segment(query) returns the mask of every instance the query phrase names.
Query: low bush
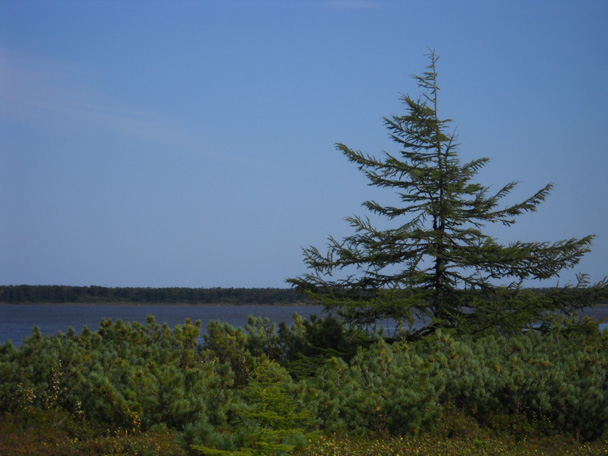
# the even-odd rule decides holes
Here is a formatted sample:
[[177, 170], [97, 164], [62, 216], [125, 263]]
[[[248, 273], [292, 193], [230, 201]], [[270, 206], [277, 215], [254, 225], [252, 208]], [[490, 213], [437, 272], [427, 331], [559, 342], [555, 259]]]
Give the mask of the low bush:
[[361, 350], [350, 364], [334, 357], [307, 383], [318, 401], [318, 414], [326, 430], [360, 436], [370, 431], [386, 431], [396, 434], [433, 430], [446, 404], [453, 404], [476, 418], [484, 425], [497, 425], [496, 414], [516, 417], [537, 431], [550, 432], [567, 432], [586, 440], [595, 440], [608, 433], [608, 333], [599, 337], [576, 333], [563, 333], [558, 327], [546, 334], [534, 332], [511, 337], [489, 336], [478, 338], [467, 336], [455, 337], [441, 332], [415, 343], [400, 342], [389, 345], [382, 341], [367, 350]]
[[43, 410], [60, 409], [88, 422], [111, 429], [146, 430], [158, 424], [178, 429], [190, 422], [202, 419], [211, 419], [220, 423], [225, 419], [225, 410], [230, 407], [233, 376], [230, 366], [202, 358], [197, 341], [200, 331], [200, 324], [185, 323], [171, 330], [165, 325], [160, 326], [151, 317], [146, 326], [135, 323], [129, 325], [122, 322], [103, 321], [99, 331], [93, 332], [86, 329], [78, 336], [73, 331], [55, 336], [42, 336], [38, 329], [17, 349], [7, 344], [0, 349], [0, 374], [5, 380], [0, 385], [0, 412], [17, 413], [29, 407]]
[[[567, 437], [596, 444], [608, 438], [608, 332], [600, 332], [597, 325], [567, 323], [508, 337], [496, 334], [477, 337], [439, 332], [415, 342], [399, 341], [389, 343], [377, 335], [346, 327], [335, 319], [295, 319], [294, 326], [281, 325], [279, 330], [267, 320], [251, 319], [244, 331], [219, 322], [210, 322], [203, 344], [199, 344], [200, 324], [188, 321], [171, 329], [149, 318], [146, 324], [102, 321], [99, 330], [43, 336], [37, 328], [19, 348], [8, 342], [0, 347], [0, 414], [3, 424], [0, 454], [24, 454], [37, 444], [47, 449], [30, 454], [163, 454], [157, 449], [175, 437], [180, 446], [168, 445], [166, 454], [219, 455], [289, 454], [303, 450], [309, 441], [322, 454], [348, 454], [348, 445], [356, 455], [359, 447], [383, 451], [370, 436], [386, 435], [385, 442], [394, 452], [402, 437], [410, 442], [461, 442], [467, 449], [477, 445], [480, 454], [489, 454], [511, 439], [521, 447], [541, 436]], [[343, 449], [333, 453], [315, 438], [322, 431], [333, 445]], [[30, 429], [38, 429], [39, 440], [29, 439]]]

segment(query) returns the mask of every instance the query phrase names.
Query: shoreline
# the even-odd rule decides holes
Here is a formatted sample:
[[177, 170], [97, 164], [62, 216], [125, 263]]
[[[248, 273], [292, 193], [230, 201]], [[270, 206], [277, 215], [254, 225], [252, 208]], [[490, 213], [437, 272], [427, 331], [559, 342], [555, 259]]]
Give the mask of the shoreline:
[[[65, 306], [69, 305], [86, 306], [96, 306], [100, 305], [113, 306], [181, 306], [204, 307], [243, 307], [247, 306], [268, 307], [285, 307], [308, 306], [322, 306], [322, 304], [317, 304], [306, 301], [299, 302], [271, 304], [251, 303], [199, 303], [177, 302], [144, 302], [122, 301], [92, 301], [88, 302], [24, 302], [18, 303], [0, 302], [0, 306], [15, 306], [22, 305], [26, 306], [33, 305], [50, 305]], [[583, 309], [596, 308], [608, 308], [608, 303], [603, 302], [592, 306], [586, 307]]]
[[248, 306], [265, 307], [287, 307], [310, 306], [318, 306], [320, 305], [308, 302], [282, 303], [272, 304], [244, 303], [240, 304], [228, 303], [202, 303], [172, 302], [168, 303], [158, 302], [143, 302], [121, 301], [112, 302], [108, 301], [94, 301], [90, 302], [32, 302], [14, 303], [0, 302], [0, 306], [20, 306], [18, 305], [28, 306], [32, 305], [65, 306], [71, 305], [78, 306], [131, 306], [135, 307], [144, 306], [180, 306], [203, 307], [244, 307]]

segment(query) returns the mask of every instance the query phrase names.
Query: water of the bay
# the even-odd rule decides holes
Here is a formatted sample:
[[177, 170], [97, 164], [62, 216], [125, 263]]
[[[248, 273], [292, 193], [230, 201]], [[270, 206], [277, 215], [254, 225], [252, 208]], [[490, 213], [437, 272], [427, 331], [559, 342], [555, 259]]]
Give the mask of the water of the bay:
[[[158, 323], [167, 323], [172, 329], [175, 325], [184, 323], [189, 317], [192, 321], [201, 320], [204, 329], [210, 320], [218, 320], [236, 327], [244, 327], [250, 315], [268, 318], [277, 324], [283, 321], [289, 324], [293, 321], [294, 312], [306, 318], [312, 315], [325, 316], [321, 306], [242, 305], [232, 306], [188, 305], [114, 305], [40, 304], [20, 304], [18, 305], [0, 305], [0, 345], [11, 339], [15, 345], [21, 345], [24, 339], [31, 334], [34, 326], [38, 326], [44, 335], [53, 335], [59, 331], [66, 332], [69, 326], [80, 332], [85, 325], [92, 330], [97, 330], [102, 320], [106, 319], [145, 323], [148, 315], [153, 315]], [[599, 306], [586, 310], [580, 313], [604, 321], [608, 320], [608, 306]], [[604, 323], [601, 328], [607, 328], [608, 324]]]
[[204, 329], [210, 320], [218, 320], [236, 327], [245, 327], [249, 315], [268, 318], [277, 324], [282, 321], [289, 323], [293, 322], [293, 313], [306, 317], [313, 315], [324, 316], [321, 306], [287, 306], [255, 305], [222, 306], [202, 305], [113, 305], [39, 304], [21, 304], [17, 305], [0, 305], [0, 345], [11, 339], [15, 345], [21, 345], [25, 337], [31, 335], [34, 326], [38, 326], [44, 335], [53, 335], [59, 331], [66, 332], [69, 326], [80, 332], [85, 325], [92, 330], [97, 330], [102, 320], [106, 319], [145, 323], [148, 315], [153, 315], [159, 324], [166, 322], [171, 328], [178, 324], [184, 323], [188, 318], [194, 321], [201, 320]]

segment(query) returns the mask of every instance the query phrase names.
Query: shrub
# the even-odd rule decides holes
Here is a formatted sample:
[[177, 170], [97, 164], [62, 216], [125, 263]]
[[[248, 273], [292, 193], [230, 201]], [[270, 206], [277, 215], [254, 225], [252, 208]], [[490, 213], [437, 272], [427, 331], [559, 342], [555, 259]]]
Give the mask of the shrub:
[[130, 325], [120, 322], [102, 321], [99, 332], [92, 332], [86, 329], [78, 336], [72, 331], [64, 335], [42, 337], [37, 329], [19, 348], [4, 348], [0, 354], [0, 370], [8, 381], [0, 383], [0, 412], [19, 412], [31, 407], [38, 409], [62, 409], [76, 417], [113, 429], [144, 430], [160, 424], [179, 429], [189, 422], [208, 419], [214, 422], [226, 421], [225, 410], [230, 407], [233, 376], [229, 366], [214, 360], [205, 361], [200, 352], [197, 341], [201, 323], [193, 324], [189, 321], [171, 331], [166, 325], [159, 325], [150, 317], [146, 326], [136, 323]]
[[520, 428], [545, 432], [567, 432], [588, 440], [598, 439], [608, 431], [608, 334], [598, 336], [556, 328], [545, 334], [532, 332], [507, 338], [499, 335], [489, 335], [479, 338], [468, 336], [452, 336], [441, 331], [417, 343], [400, 342], [390, 345], [380, 342], [369, 349], [360, 351], [350, 364], [338, 358], [333, 358], [306, 383], [318, 402], [318, 414], [325, 429], [332, 432], [360, 435], [370, 431], [387, 431], [394, 434], [413, 433], [434, 428], [446, 404], [453, 404], [486, 425], [496, 425], [496, 415], [511, 416]]
[[79, 336], [73, 330], [44, 337], [37, 328], [20, 348], [8, 343], [0, 346], [0, 414], [19, 423], [89, 441], [114, 435], [135, 436], [157, 429], [178, 434], [181, 446], [197, 454], [280, 454], [301, 448], [318, 428], [340, 435], [361, 436], [375, 434], [401, 436], [434, 433], [440, 437], [467, 439], [477, 426], [508, 432], [522, 441], [532, 435], [565, 433], [590, 441], [608, 437], [608, 331], [602, 332], [589, 321], [577, 326], [571, 322], [511, 336], [494, 334], [475, 337], [438, 332], [417, 342], [388, 342], [330, 320], [297, 318], [291, 327], [282, 325], [277, 335], [270, 322], [252, 318], [246, 332], [218, 322], [210, 323], [204, 346], [199, 345], [200, 323], [185, 322], [172, 330], [150, 318], [146, 324], [103, 321], [96, 333], [85, 328]]
[[200, 423], [194, 423], [187, 428], [180, 438], [181, 445], [194, 454], [223, 455], [289, 454], [294, 450], [305, 446], [314, 428], [314, 410], [300, 398], [297, 387], [287, 372], [281, 366], [265, 357], [260, 357], [253, 366], [248, 384], [237, 392], [241, 400], [228, 426], [215, 429]]
[[441, 408], [439, 400], [445, 381], [443, 375], [437, 372], [438, 365], [428, 361], [411, 351], [405, 343], [388, 345], [384, 342], [380, 342], [372, 348], [360, 351], [349, 366], [341, 359], [333, 358], [325, 365], [309, 383], [311, 389], [318, 392], [319, 416], [326, 430], [333, 432], [362, 435], [369, 431], [399, 433], [417, 433], [421, 430], [430, 428], [436, 420]]

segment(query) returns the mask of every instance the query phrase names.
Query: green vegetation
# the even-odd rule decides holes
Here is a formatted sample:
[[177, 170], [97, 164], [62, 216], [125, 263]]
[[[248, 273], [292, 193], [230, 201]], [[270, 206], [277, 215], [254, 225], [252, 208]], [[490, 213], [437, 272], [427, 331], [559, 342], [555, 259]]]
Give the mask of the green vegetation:
[[0, 346], [0, 454], [247, 455], [467, 454], [602, 454], [608, 447], [608, 333], [599, 331], [597, 322], [565, 320], [549, 329], [513, 335], [472, 336], [440, 331], [412, 343], [403, 338], [390, 339], [349, 326], [332, 317], [304, 319], [296, 315], [293, 324], [276, 327], [267, 319], [251, 318], [244, 331], [219, 322], [211, 322], [201, 344], [200, 324], [188, 321], [171, 329], [149, 317], [147, 324], [102, 321], [98, 330], [44, 336], [36, 329], [19, 348], [9, 343]]
[[[561, 311], [570, 312], [595, 304], [607, 292], [607, 280], [590, 287], [586, 275], [580, 275], [576, 286], [556, 289], [540, 294], [521, 289], [524, 281], [556, 278], [562, 270], [573, 268], [590, 248], [594, 235], [552, 242], [514, 242], [504, 245], [483, 231], [488, 224], [514, 225], [517, 217], [536, 210], [553, 189], [553, 184], [547, 185], [525, 200], [514, 204], [504, 202], [516, 186], [516, 182], [508, 183], [496, 191], [473, 180], [490, 159], [482, 158], [461, 164], [455, 133], [448, 130], [451, 119], [440, 119], [438, 111], [438, 93], [437, 56], [431, 52], [427, 71], [414, 78], [423, 92], [419, 99], [403, 96], [406, 114], [384, 119], [390, 137], [400, 149], [396, 154], [386, 153], [380, 158], [338, 144], [337, 148], [366, 175], [370, 185], [393, 191], [395, 203], [384, 205], [372, 200], [362, 203], [380, 221], [353, 215], [346, 219], [356, 233], [341, 240], [329, 237], [327, 254], [312, 246], [304, 249], [304, 261], [310, 272], [287, 281], [330, 310], [337, 311], [349, 322], [365, 325], [387, 317], [411, 325], [420, 318], [428, 324], [409, 334], [411, 340], [448, 327], [468, 334], [488, 331], [515, 332], [544, 318], [547, 312]], [[382, 229], [384, 218], [395, 224], [392, 228]]]

